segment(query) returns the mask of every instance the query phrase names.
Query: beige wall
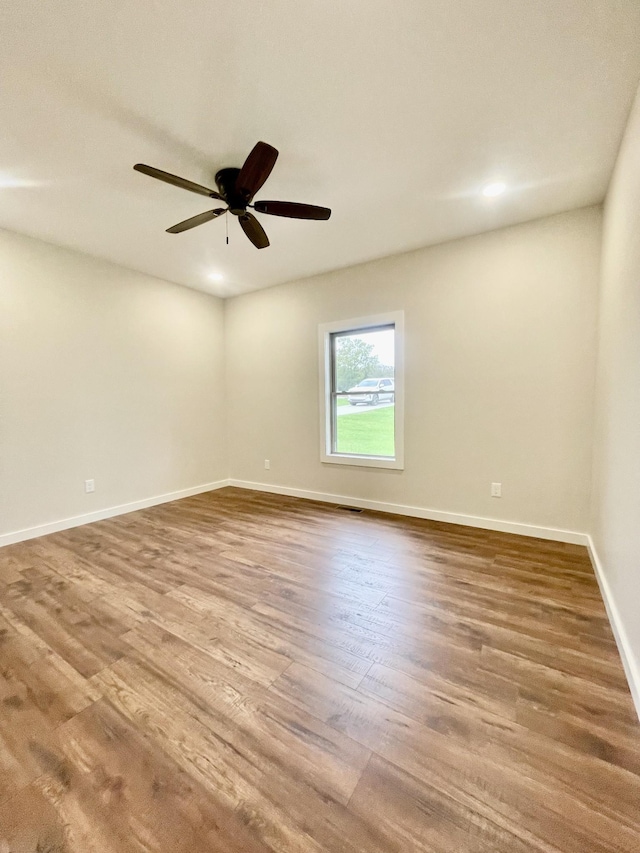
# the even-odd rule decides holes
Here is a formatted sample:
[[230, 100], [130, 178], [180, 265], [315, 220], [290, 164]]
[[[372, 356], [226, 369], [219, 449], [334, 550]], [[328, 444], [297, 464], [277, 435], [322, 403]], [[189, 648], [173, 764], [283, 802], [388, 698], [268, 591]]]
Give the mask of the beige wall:
[[[225, 311], [219, 299], [20, 236], [0, 231], [0, 535], [221, 480], [229, 475], [236, 479], [454, 513], [578, 531], [587, 530], [600, 211], [592, 208], [348, 269], [228, 300]], [[401, 471], [322, 465], [319, 460], [317, 324], [398, 309], [406, 314], [406, 468]], [[489, 498], [490, 481], [503, 482], [503, 498]], [[96, 480], [96, 493], [84, 494], [84, 479]], [[224, 364], [225, 337], [228, 365], [226, 406]]]
[[[224, 443], [223, 307], [221, 300], [31, 239], [0, 231], [0, 534], [7, 533], [215, 481], [226, 476], [226, 449]], [[84, 494], [84, 479], [95, 478], [96, 493]]]
[[[576, 531], [587, 531], [589, 513], [598, 279], [601, 226], [601, 209], [589, 208], [238, 297], [225, 302], [230, 476], [235, 479]], [[406, 338], [405, 471], [391, 471], [322, 464], [319, 459], [318, 370], [318, 324], [399, 309], [405, 310]], [[490, 482], [503, 483], [503, 498], [490, 498]], [[271, 470], [264, 470], [264, 458], [270, 459]]]
[[624, 140], [605, 207], [597, 394], [597, 421], [594, 451], [593, 539], [619, 623], [636, 687], [638, 708], [640, 714], [640, 98], [639, 94]]

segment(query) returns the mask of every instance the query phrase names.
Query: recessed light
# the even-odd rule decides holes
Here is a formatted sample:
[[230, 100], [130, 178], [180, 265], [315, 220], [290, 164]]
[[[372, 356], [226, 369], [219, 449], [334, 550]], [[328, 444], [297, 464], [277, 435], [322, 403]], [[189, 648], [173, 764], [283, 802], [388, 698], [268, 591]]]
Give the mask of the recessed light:
[[42, 184], [36, 181], [15, 178], [5, 173], [0, 173], [0, 188], [4, 189], [25, 188], [36, 187], [42, 185]]
[[224, 280], [224, 276], [222, 274], [218, 273], [212, 273], [207, 277], [212, 281], [217, 282], [221, 282]]
[[496, 197], [504, 193], [506, 189], [506, 184], [501, 181], [486, 184], [483, 188], [482, 193], [484, 196], [489, 198]]

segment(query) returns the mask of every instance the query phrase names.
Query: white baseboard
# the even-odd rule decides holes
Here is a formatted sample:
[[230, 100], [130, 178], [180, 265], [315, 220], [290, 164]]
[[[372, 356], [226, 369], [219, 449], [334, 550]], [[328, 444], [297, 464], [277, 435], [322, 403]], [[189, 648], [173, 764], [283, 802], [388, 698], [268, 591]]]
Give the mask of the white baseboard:
[[602, 564], [599, 558], [591, 537], [588, 536], [588, 550], [596, 578], [598, 582], [609, 620], [619, 652], [637, 714], [640, 720], [640, 664], [633, 651], [614, 599]]
[[82, 525], [128, 513], [202, 493], [219, 489], [230, 485], [227, 479], [219, 481], [200, 485], [186, 489], [100, 510], [93, 512], [56, 521], [45, 524], [0, 535], [0, 547], [8, 545]]
[[0, 535], [0, 547], [82, 525], [229, 486], [335, 504], [346, 504], [355, 507], [502, 532], [567, 543], [590, 546], [590, 538], [587, 534], [578, 532], [460, 514], [424, 508], [319, 492], [296, 488], [231, 479], [226, 479], [190, 488], [100, 510]]
[[337, 495], [281, 486], [230, 479], [227, 485], [236, 487], [335, 504], [344, 504], [360, 508], [389, 513], [509, 533], [543, 539], [587, 546], [589, 539], [586, 533], [565, 530], [453, 513], [430, 509], [363, 499], [342, 495]]

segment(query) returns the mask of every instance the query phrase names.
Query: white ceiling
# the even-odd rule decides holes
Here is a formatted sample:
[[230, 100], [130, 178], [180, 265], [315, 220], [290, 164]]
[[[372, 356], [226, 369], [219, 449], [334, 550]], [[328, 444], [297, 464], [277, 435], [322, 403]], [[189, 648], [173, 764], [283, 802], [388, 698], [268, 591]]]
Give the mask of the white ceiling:
[[[640, 73], [640, 1], [632, 0], [222, 0], [3, 0], [0, 10], [0, 226], [67, 246], [170, 280], [223, 295], [246, 291], [602, 200]], [[220, 167], [240, 164], [259, 138], [279, 148], [280, 158], [260, 197], [326, 205], [334, 209], [330, 222], [307, 222], [260, 216], [273, 245], [256, 251], [230, 216], [230, 245], [226, 247], [224, 218], [176, 236], [163, 229], [218, 204], [135, 173], [132, 164], [141, 161], [209, 185]], [[500, 178], [510, 187], [498, 200], [482, 198], [481, 185]], [[207, 279], [211, 271], [225, 275], [220, 285]]]

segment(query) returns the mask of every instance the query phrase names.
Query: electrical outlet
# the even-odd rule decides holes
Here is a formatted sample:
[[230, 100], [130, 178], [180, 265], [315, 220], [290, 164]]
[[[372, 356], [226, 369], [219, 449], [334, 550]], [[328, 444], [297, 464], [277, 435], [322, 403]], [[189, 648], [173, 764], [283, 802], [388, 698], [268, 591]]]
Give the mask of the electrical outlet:
[[91, 493], [95, 492], [95, 480], [93, 479], [88, 479], [86, 480], [85, 481], [85, 493]]
[[491, 483], [491, 496], [499, 498], [501, 497], [501, 491], [502, 483]]
[[270, 461], [269, 459], [265, 459], [264, 462], [264, 468], [267, 470], [271, 469], [270, 468]]

